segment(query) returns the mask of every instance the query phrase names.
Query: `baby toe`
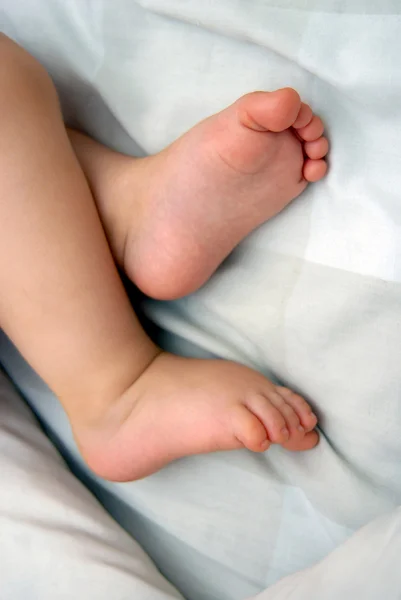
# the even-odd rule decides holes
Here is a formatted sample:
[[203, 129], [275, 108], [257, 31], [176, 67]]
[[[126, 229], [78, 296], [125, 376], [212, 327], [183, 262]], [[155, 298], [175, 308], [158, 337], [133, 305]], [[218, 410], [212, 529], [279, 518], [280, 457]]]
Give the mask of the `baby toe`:
[[293, 451], [304, 451], [309, 450], [313, 448], [318, 444], [319, 440], [319, 436], [316, 430], [310, 431], [312, 432], [308, 432], [301, 438], [297, 438], [293, 437], [287, 442], [282, 445], [286, 450]]
[[309, 124], [302, 128], [297, 129], [297, 133], [303, 140], [308, 142], [316, 140], [322, 136], [324, 132], [324, 126], [322, 121], [319, 117], [315, 115], [312, 119]]
[[311, 159], [315, 160], [320, 159], [326, 156], [328, 152], [329, 148], [329, 144], [327, 138], [322, 137], [310, 142], [304, 142], [304, 148], [305, 154]]
[[244, 405], [236, 406], [231, 415], [232, 423], [232, 433], [241, 445], [254, 452], [262, 452], [267, 450], [270, 445], [266, 430], [260, 419], [254, 414]]
[[289, 402], [287, 402], [283, 394], [280, 393], [279, 388], [275, 388], [275, 391], [268, 394], [268, 396], [273, 405], [278, 409], [286, 421], [287, 427], [290, 433], [290, 437], [295, 436], [297, 437], [305, 435], [305, 430], [296, 412]]
[[317, 182], [325, 176], [328, 168], [326, 161], [324, 159], [316, 160], [306, 159], [303, 168], [303, 176], [305, 180], [311, 183]]
[[307, 103], [302, 103], [300, 110], [296, 119], [292, 126], [293, 128], [298, 129], [306, 127], [311, 121], [313, 117], [313, 113], [311, 108]]
[[[233, 106], [235, 107], [235, 118], [239, 120], [242, 125], [255, 131], [264, 131], [281, 132], [290, 127], [295, 121], [300, 111], [301, 101], [298, 93], [293, 88], [284, 88], [271, 92], [262, 92], [258, 91], [247, 94], [238, 99]], [[227, 109], [232, 112], [232, 106]]]
[[288, 440], [290, 436], [286, 421], [283, 415], [269, 399], [269, 394], [264, 395], [256, 394], [247, 400], [246, 406], [261, 420], [267, 432], [269, 440], [273, 443], [279, 444]]
[[279, 393], [283, 396], [285, 400], [294, 410], [297, 414], [301, 424], [305, 429], [306, 431], [310, 431], [316, 427], [317, 421], [317, 417], [313, 412], [310, 406], [303, 397], [295, 393], [291, 390], [287, 388], [279, 386], [278, 389]]

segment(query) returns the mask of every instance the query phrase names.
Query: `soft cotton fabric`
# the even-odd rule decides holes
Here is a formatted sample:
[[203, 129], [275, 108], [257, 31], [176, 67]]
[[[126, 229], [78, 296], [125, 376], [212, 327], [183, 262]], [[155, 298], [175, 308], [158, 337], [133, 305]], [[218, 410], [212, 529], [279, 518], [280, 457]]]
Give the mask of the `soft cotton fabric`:
[[111, 518], [91, 494], [71, 473], [5, 375], [0, 370], [0, 470], [1, 474], [0, 505], [0, 597], [4, 600], [69, 600], [73, 598], [93, 600], [128, 600], [134, 598], [158, 600], [180, 600], [180, 595], [163, 578], [139, 546]]
[[[294, 85], [326, 122], [331, 143], [330, 172], [326, 180], [312, 186], [286, 210], [246, 239], [201, 291], [174, 304], [143, 301], [142, 310], [160, 329], [159, 341], [170, 350], [193, 356], [221, 356], [246, 363], [307, 396], [319, 417], [322, 443], [312, 452], [292, 455], [276, 447], [261, 457], [242, 451], [183, 459], [144, 481], [123, 485], [102, 483], [87, 472], [79, 457], [63, 413], [57, 403], [3, 339], [1, 353], [4, 364], [45, 423], [49, 433], [114, 516], [139, 541], [165, 575], [191, 600], [238, 599], [258, 593], [286, 576], [326, 558], [322, 568], [333, 573], [333, 580], [322, 579], [321, 571], [301, 571], [297, 591], [326, 580], [338, 593], [366, 591], [370, 598], [397, 598], [401, 575], [398, 568], [386, 571], [396, 560], [395, 543], [383, 544], [384, 557], [375, 572], [366, 556], [365, 583], [350, 568], [354, 556], [364, 557], [370, 534], [372, 548], [380, 547], [374, 536], [396, 539], [401, 495], [400, 387], [401, 327], [400, 312], [401, 290], [401, 172], [401, 8], [397, 0], [330, 1], [298, 0], [141, 0], [96, 0], [0, 0], [0, 27], [38, 57], [50, 71], [60, 92], [66, 120], [113, 147], [137, 155], [157, 152], [196, 122], [251, 90]], [[318, 597], [337, 597], [323, 585]], [[345, 543], [364, 524], [367, 529]]]
[[[46, 437], [36, 421], [4, 374], [0, 372], [0, 467], [1, 477], [0, 500], [0, 590], [2, 600], [46, 600], [80, 598], [91, 600], [128, 600], [132, 598], [140, 600], [178, 600], [182, 597], [163, 578], [136, 543], [110, 518], [95, 499], [71, 473]], [[308, 570], [285, 578], [252, 600], [310, 599], [317, 596], [326, 600], [336, 600], [340, 597], [357, 597], [361, 595], [368, 600], [375, 600], [385, 593], [387, 598], [399, 598], [399, 582], [396, 574], [401, 545], [400, 509], [393, 514], [386, 515], [365, 527], [323, 562]]]

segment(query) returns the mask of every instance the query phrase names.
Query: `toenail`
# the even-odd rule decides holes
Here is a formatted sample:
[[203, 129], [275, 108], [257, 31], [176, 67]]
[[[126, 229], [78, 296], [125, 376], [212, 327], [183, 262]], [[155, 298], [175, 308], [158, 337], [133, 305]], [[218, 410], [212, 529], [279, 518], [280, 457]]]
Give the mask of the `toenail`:
[[306, 431], [305, 430], [303, 426], [301, 425], [297, 427], [298, 431], [302, 433]]
[[270, 446], [270, 441], [266, 439], [265, 441], [261, 443], [261, 450], [263, 451], [267, 450]]
[[315, 413], [311, 412], [310, 415], [310, 417], [316, 420], [317, 420], [317, 417]]
[[281, 429], [281, 433], [282, 433], [284, 437], [289, 437], [289, 431], [287, 427], [285, 427]]

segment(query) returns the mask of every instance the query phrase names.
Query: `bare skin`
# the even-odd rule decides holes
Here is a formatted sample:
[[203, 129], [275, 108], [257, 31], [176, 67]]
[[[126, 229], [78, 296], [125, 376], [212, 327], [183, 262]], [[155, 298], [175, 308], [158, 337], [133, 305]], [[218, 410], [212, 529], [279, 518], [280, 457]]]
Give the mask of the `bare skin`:
[[271, 443], [279, 443], [291, 450], [307, 450], [317, 445], [316, 419], [306, 401], [286, 388], [276, 386], [257, 372], [232, 362], [185, 359], [160, 351], [144, 333], [128, 301], [116, 269], [86, 180], [92, 189], [114, 256], [138, 286], [155, 297], [175, 298], [202, 285], [231, 250], [247, 233], [281, 210], [304, 189], [308, 181], [316, 181], [324, 175], [327, 146], [321, 123], [293, 90], [248, 95], [224, 111], [202, 123], [158, 155], [138, 160], [112, 152], [75, 131], [69, 133], [76, 155], [69, 144], [52, 83], [38, 63], [5, 37], [0, 35], [0, 114], [5, 114], [0, 142], [0, 220], [5, 226], [0, 242], [0, 325], [60, 399], [70, 419], [76, 439], [89, 466], [102, 477], [122, 481], [144, 477], [180, 456], [245, 447], [253, 451], [265, 451]]
[[[160, 299], [172, 299], [191, 293], [205, 283], [223, 260], [246, 235], [279, 212], [303, 191], [309, 182], [319, 181], [328, 170], [324, 158], [328, 151], [328, 141], [323, 135], [323, 123], [301, 99], [295, 90], [287, 88], [271, 93], [257, 92], [246, 95], [224, 110], [200, 123], [166, 149], [153, 157], [134, 159], [111, 151], [79, 133], [70, 132], [70, 139], [89, 179], [116, 259], [133, 281], [148, 295]], [[97, 165], [100, 161], [105, 167], [101, 174]]]

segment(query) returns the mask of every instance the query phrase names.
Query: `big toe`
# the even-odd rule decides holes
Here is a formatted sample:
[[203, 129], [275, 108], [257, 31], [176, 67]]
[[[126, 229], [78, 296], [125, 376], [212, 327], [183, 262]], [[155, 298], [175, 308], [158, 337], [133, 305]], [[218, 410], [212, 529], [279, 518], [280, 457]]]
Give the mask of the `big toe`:
[[305, 433], [301, 438], [295, 439], [291, 439], [287, 442], [283, 443], [282, 446], [286, 449], [290, 451], [304, 451], [309, 450], [313, 448], [318, 444], [319, 440], [319, 436], [316, 430]]
[[241, 97], [236, 103], [241, 124], [255, 131], [263, 131], [280, 132], [291, 127], [297, 118], [301, 108], [301, 100], [299, 95], [293, 88], [284, 88], [271, 92], [254, 92]]

